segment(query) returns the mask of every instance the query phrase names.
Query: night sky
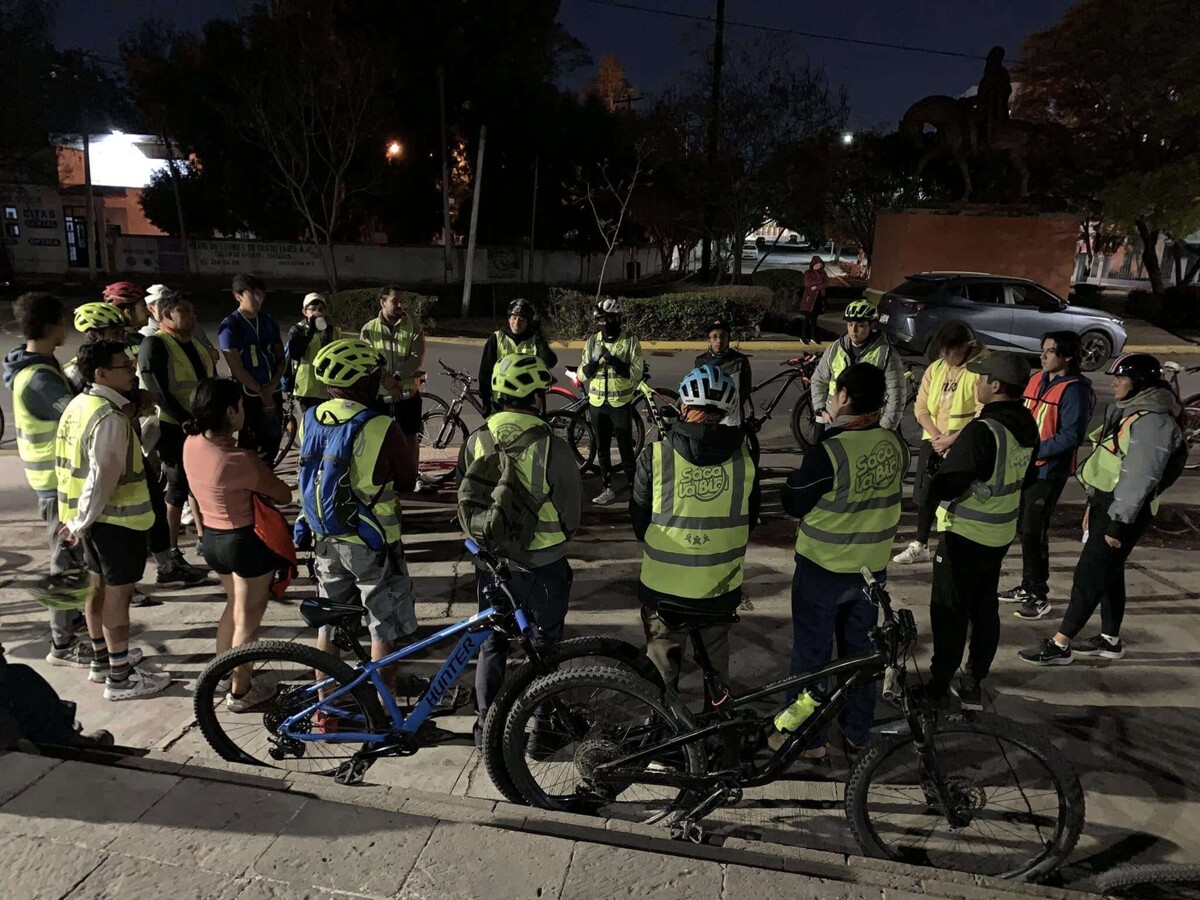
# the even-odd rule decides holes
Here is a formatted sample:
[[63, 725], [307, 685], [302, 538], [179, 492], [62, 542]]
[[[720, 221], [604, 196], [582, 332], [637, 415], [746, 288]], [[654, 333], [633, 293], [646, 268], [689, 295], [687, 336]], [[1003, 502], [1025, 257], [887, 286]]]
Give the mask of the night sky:
[[[1007, 47], [1011, 58], [1025, 35], [1054, 23], [1071, 4], [1071, 0], [850, 0], [810, 3], [803, 0], [727, 0], [727, 18], [763, 25], [972, 53], [982, 57], [994, 43]], [[930, 93], [959, 94], [978, 80], [983, 60], [957, 59], [904, 51], [851, 45], [809, 38], [791, 37], [794, 47], [824, 65], [832, 83], [846, 86], [852, 107], [851, 127], [893, 126], [910, 103]], [[562, 0], [560, 21], [599, 58], [606, 51], [618, 55], [632, 84], [648, 94], [662, 88], [692, 64], [686, 48], [700, 30], [711, 36], [711, 26], [632, 10], [607, 7], [581, 0]], [[57, 35], [60, 47], [78, 46], [105, 55], [115, 54], [119, 34], [149, 17], [161, 18], [184, 30], [196, 28], [209, 18], [248, 12], [255, 0], [60, 0]], [[685, 13], [712, 15], [716, 0], [627, 0], [634, 5]], [[727, 31], [732, 41], [751, 33], [735, 26]]]

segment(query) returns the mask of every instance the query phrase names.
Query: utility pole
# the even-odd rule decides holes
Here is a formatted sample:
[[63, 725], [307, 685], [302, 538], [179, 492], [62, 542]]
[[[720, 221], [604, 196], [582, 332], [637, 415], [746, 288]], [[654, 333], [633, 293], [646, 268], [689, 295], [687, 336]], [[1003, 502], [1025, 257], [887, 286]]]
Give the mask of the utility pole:
[[[725, 0], [717, 0], [716, 22], [713, 48], [710, 108], [710, 118], [707, 138], [706, 155], [709, 172], [713, 172], [719, 147], [721, 104], [721, 75], [724, 59], [723, 45], [725, 18]], [[710, 200], [705, 206], [701, 269], [704, 277], [711, 278], [714, 209]]]
[[477, 231], [486, 135], [486, 126], [481, 126], [476, 169], [474, 175], [474, 185], [471, 217], [469, 230], [462, 302], [462, 315], [465, 319], [469, 314]]
[[83, 117], [83, 130], [82, 139], [84, 178], [86, 198], [85, 209], [85, 225], [87, 236], [85, 247], [87, 254], [88, 273], [89, 281], [94, 281], [96, 274], [97, 241], [95, 231], [95, 221], [92, 179], [90, 160], [90, 126], [86, 110]]
[[444, 66], [437, 69], [439, 97], [441, 148], [443, 222], [444, 260], [444, 281], [457, 280], [457, 270], [450, 216], [449, 173], [447, 155], [447, 138], [445, 108], [445, 87]]
[[531, 283], [534, 258], [534, 244], [536, 224], [538, 187], [539, 179], [540, 154], [536, 154], [535, 159], [531, 208], [531, 219], [529, 239], [529, 260], [526, 280]]

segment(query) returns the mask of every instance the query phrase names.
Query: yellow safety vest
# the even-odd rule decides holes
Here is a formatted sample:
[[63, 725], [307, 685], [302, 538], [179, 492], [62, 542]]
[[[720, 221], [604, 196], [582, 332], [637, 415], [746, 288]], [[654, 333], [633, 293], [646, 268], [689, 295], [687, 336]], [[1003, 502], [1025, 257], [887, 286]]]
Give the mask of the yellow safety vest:
[[[386, 435], [392, 420], [386, 415], [376, 415], [363, 426], [355, 438], [350, 466], [350, 488], [364, 504], [371, 504], [371, 509], [384, 531], [384, 540], [390, 545], [399, 542], [401, 537], [401, 525], [400, 508], [393, 483], [381, 486], [374, 482], [373, 477], [377, 461], [382, 451]], [[367, 407], [351, 400], [337, 399], [323, 402], [314, 409], [317, 420], [325, 424], [338, 424], [347, 423]], [[333, 536], [334, 540], [363, 544], [363, 540], [355, 534]]]
[[68, 405], [59, 423], [55, 443], [59, 517], [63, 523], [75, 518], [89, 470], [94, 432], [101, 421], [110, 416], [119, 416], [128, 431], [126, 463], [117, 487], [96, 520], [138, 531], [148, 531], [155, 520], [144, 470], [140, 443], [128, 417], [110, 401], [87, 392], [75, 396]]
[[[602, 363], [587, 383], [590, 406], [610, 405], [618, 408], [627, 405], [632, 401], [636, 384], [632, 377], [626, 378], [618, 377], [607, 363]], [[583, 358], [585, 364], [590, 362], [598, 355], [598, 351], [605, 349], [613, 356], [629, 363], [632, 376], [634, 363], [641, 355], [640, 343], [637, 338], [623, 330], [614, 341], [606, 341], [599, 332], [592, 334], [586, 342]]]
[[24, 465], [26, 479], [34, 490], [40, 492], [55, 491], [57, 482], [55, 471], [55, 443], [59, 420], [42, 420], [33, 415], [26, 404], [25, 393], [35, 373], [42, 371], [51, 372], [61, 378], [69, 389], [69, 383], [58, 368], [44, 363], [38, 363], [19, 370], [12, 384], [16, 438], [19, 455]]
[[545, 436], [527, 447], [516, 461], [520, 480], [535, 498], [543, 498], [538, 508], [538, 520], [533, 538], [526, 549], [532, 552], [547, 549], [565, 543], [567, 539], [559, 511], [554, 504], [547, 473], [548, 469], [551, 433], [544, 421], [533, 415], [509, 411], [503, 411], [490, 415], [485, 426], [470, 437], [468, 461], [472, 462], [487, 454], [495, 452], [495, 443], [511, 444], [530, 429], [535, 428], [545, 431]]
[[[977, 410], [975, 388], [979, 375], [963, 368], [958, 380], [953, 386], [953, 396], [950, 407], [947, 433], [954, 433], [961, 430], [975, 417]], [[941, 405], [943, 390], [946, 386], [946, 379], [950, 366], [942, 359], [938, 359], [928, 368], [929, 386], [927, 396], [927, 412], [936, 421]], [[923, 430], [923, 440], [932, 440], [932, 435]]]
[[640, 580], [647, 588], [680, 599], [701, 599], [722, 596], [740, 587], [743, 581], [743, 563], [749, 536], [749, 504], [755, 477], [756, 467], [744, 443], [731, 458], [719, 466], [695, 466], [664, 441], [652, 444], [654, 478], [650, 524], [645, 534]]
[[[1134, 422], [1143, 416], [1151, 414], [1149, 410], [1140, 410], [1122, 419], [1115, 433], [1102, 440], [1103, 426], [1094, 430], [1088, 437], [1095, 448], [1079, 469], [1077, 479], [1086, 490], [1113, 493], [1119, 480], [1122, 466], [1129, 449], [1130, 430]], [[1151, 500], [1151, 513], [1158, 514], [1159, 500], [1157, 496]]]
[[514, 340], [510, 335], [502, 331], [496, 331], [495, 335], [497, 350], [496, 363], [511, 355], [526, 355], [533, 356], [537, 354], [538, 348], [536, 338], [533, 334], [528, 334], [519, 341]]
[[1004, 426], [994, 420], [985, 419], [981, 422], [991, 430], [996, 443], [996, 458], [993, 472], [987, 482], [976, 481], [964, 496], [954, 501], [943, 501], [937, 512], [938, 530], [951, 532], [985, 546], [1000, 547], [1009, 545], [1016, 535], [1021, 489], [1034, 449], [1021, 446], [1013, 434]]
[[[155, 336], [163, 342], [168, 351], [170, 359], [170, 378], [167, 388], [173, 398], [185, 409], [190, 410], [193, 393], [200, 381], [193, 364], [178, 339], [164, 330], [159, 330]], [[194, 343], [204, 371], [204, 378], [209, 379], [214, 377], [214, 362], [202, 344]], [[183, 425], [161, 405], [157, 410], [160, 421], [178, 425]]]
[[297, 397], [324, 400], [328, 397], [327, 387], [316, 378], [314, 368], [315, 358], [320, 349], [333, 340], [334, 332], [332, 328], [327, 328], [326, 332], [315, 332], [306, 350], [301, 359], [295, 362], [296, 367], [293, 394]]
[[[408, 316], [399, 321], [394, 330], [385, 325], [379, 316], [367, 322], [363, 329], [363, 336], [369, 344], [383, 354], [386, 374], [395, 374], [399, 367], [411, 359], [415, 343], [420, 333], [415, 323]], [[410, 392], [416, 390], [419, 382], [415, 376], [410, 376], [400, 380], [400, 389]], [[387, 389], [381, 386], [379, 396], [387, 396]]]
[[[830, 389], [831, 393], [835, 392], [836, 381], [839, 376], [850, 364], [850, 355], [839, 340], [834, 346], [834, 351], [830, 361]], [[883, 371], [889, 347], [885, 339], [881, 339], [861, 357], [858, 362], [866, 362]]]
[[908, 467], [908, 451], [893, 432], [878, 427], [864, 430], [845, 430], [826, 438], [820, 445], [829, 457], [834, 470], [834, 484], [801, 521], [797, 530], [795, 553], [831, 572], [845, 574], [858, 573], [864, 565], [874, 573], [886, 569], [893, 539], [900, 521], [903, 479]]

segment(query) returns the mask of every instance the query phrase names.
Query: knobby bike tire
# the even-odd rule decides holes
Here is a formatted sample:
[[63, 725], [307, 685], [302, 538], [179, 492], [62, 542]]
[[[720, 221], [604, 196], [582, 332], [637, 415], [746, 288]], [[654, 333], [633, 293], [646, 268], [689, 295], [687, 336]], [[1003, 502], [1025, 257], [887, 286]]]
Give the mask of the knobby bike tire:
[[283, 418], [282, 429], [282, 438], [280, 447], [272, 464], [272, 469], [278, 468], [291, 451], [295, 443], [298, 431], [298, 422], [296, 416], [290, 412]]
[[525, 800], [508, 773], [503, 756], [504, 728], [512, 706], [524, 691], [539, 678], [556, 670], [565, 661], [587, 657], [603, 658], [620, 668], [633, 672], [661, 689], [661, 675], [639, 647], [619, 639], [597, 636], [584, 636], [561, 641], [542, 651], [542, 665], [528, 662], [508, 670], [503, 685], [490, 706], [483, 727], [482, 748], [486, 769], [494, 785], [509, 802], [524, 805]]
[[[554, 695], [578, 689], [609, 690], [635, 698], [649, 708], [670, 733], [677, 735], [688, 732], [687, 715], [677, 698], [632, 672], [600, 666], [553, 672], [539, 678], [519, 696], [505, 722], [503, 744], [504, 766], [525, 803], [539, 808], [566, 811], [578, 810], [579, 804], [574, 794], [551, 796], [544, 791], [530, 771], [525, 751], [525, 727], [539, 706], [553, 704]], [[688, 774], [701, 774], [705, 769], [701, 741], [686, 744], [676, 752], [682, 754]], [[668, 806], [668, 810], [675, 809], [689, 792], [680, 788], [676, 797]], [[674, 789], [665, 788], [665, 794]]]
[[[275, 660], [298, 664], [309, 669], [322, 672], [343, 686], [357, 678], [355, 670], [340, 660], [310, 645], [280, 641], [258, 641], [234, 648], [219, 655], [204, 669], [197, 681], [194, 693], [194, 713], [202, 734], [216, 753], [227, 761], [262, 767], [272, 766], [268, 762], [249, 756], [227, 736], [217, 717], [216, 685], [219, 680], [243, 664]], [[364, 713], [366, 732], [386, 731], [389, 724], [372, 683], [367, 679], [349, 692]], [[262, 718], [260, 713], [243, 713], [248, 724]], [[340, 764], [340, 760], [322, 774], [333, 772]], [[351, 752], [355, 745], [344, 744]]]
[[1123, 866], [1098, 876], [1097, 888], [1100, 893], [1114, 900], [1139, 900], [1152, 897], [1165, 899], [1180, 897], [1184, 889], [1192, 892], [1188, 896], [1200, 896], [1200, 865], [1160, 863]]
[[[1024, 881], [1033, 881], [1057, 869], [1067, 858], [1077, 842], [1084, 823], [1085, 807], [1083, 792], [1076, 773], [1060, 751], [1030, 728], [997, 716], [978, 714], [971, 718], [940, 719], [933, 729], [935, 753], [939, 734], [964, 733], [1002, 738], [1022, 748], [1036, 758], [1053, 777], [1059, 801], [1059, 829], [1052, 844], [1039, 856], [1018, 868], [999, 876]], [[867, 856], [903, 861], [901, 855], [893, 852], [880, 841], [868, 816], [869, 790], [880, 764], [914, 740], [911, 734], [876, 737], [853, 768], [844, 794], [847, 818], [854, 838]]]
[[1189, 449], [1189, 456], [1184, 468], [1190, 470], [1200, 469], [1200, 452], [1192, 453], [1194, 449], [1200, 451], [1200, 394], [1194, 394], [1183, 401], [1183, 418], [1185, 430], [1184, 437]]
[[[422, 447], [429, 446], [442, 434], [443, 426], [449, 427], [448, 439], [452, 440], [454, 432], [458, 433], [458, 447], [463, 446], [468, 438], [468, 432], [461, 418], [457, 416], [450, 418], [448, 408], [430, 410], [423, 413], [421, 418], [422, 426], [421, 435]], [[436, 468], [428, 467], [422, 470], [420, 462], [418, 468], [418, 479], [424, 486], [437, 487], [449, 480], [455, 474], [455, 466], [442, 465]], [[431, 432], [427, 439], [426, 432]]]
[[570, 447], [580, 472], [584, 473], [594, 466], [596, 447], [595, 435], [586, 412], [565, 409], [548, 414], [546, 419], [553, 432], [564, 440]]
[[813, 409], [811, 394], [808, 389], [804, 389], [794, 405], [790, 419], [793, 436], [797, 442], [801, 451], [807, 451], [816, 445], [817, 441], [815, 413]]

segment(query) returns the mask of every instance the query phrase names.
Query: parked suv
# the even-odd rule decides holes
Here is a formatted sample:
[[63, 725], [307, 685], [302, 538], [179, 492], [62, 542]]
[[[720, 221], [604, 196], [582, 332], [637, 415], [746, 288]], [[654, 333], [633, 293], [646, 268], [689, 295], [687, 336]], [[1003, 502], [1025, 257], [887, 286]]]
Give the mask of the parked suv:
[[1074, 331], [1082, 336], [1082, 369], [1096, 372], [1123, 349], [1127, 336], [1122, 320], [1106, 312], [1071, 305], [1041, 285], [1025, 279], [977, 273], [927, 272], [909, 276], [905, 282], [887, 293], [879, 301], [880, 325], [893, 341], [909, 352], [924, 354], [932, 337], [943, 324], [956, 319], [969, 325], [981, 341], [991, 348], [1039, 354], [1043, 334], [1052, 330]]

